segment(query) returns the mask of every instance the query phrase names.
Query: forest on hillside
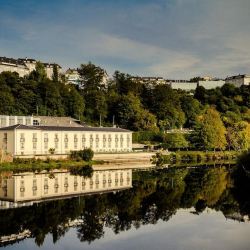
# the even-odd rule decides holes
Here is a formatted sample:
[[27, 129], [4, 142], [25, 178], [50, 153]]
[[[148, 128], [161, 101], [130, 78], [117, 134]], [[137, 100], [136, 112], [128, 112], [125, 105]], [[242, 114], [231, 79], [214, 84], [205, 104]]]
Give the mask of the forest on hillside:
[[[198, 86], [194, 93], [188, 93], [182, 90], [176, 90], [167, 85], [157, 85], [153, 87], [149, 84], [137, 82], [131, 79], [130, 75], [116, 71], [111, 79], [104, 85], [103, 80], [106, 73], [104, 69], [91, 63], [82, 64], [79, 69], [81, 80], [79, 86], [67, 84], [64, 77], [58, 74], [56, 67], [54, 69], [53, 79], [47, 79], [43, 64], [37, 62], [36, 69], [27, 76], [21, 78], [17, 73], [5, 72], [0, 73], [0, 114], [11, 115], [30, 115], [71, 116], [91, 125], [99, 125], [100, 117], [104, 126], [111, 126], [114, 119], [117, 126], [137, 131], [149, 131], [154, 134], [171, 129], [188, 128], [197, 131], [193, 135], [193, 140], [202, 137], [203, 141], [197, 144], [207, 144], [206, 148], [220, 148], [231, 147], [235, 149], [248, 147], [246, 139], [249, 133], [250, 111], [250, 86], [237, 87], [227, 84], [220, 88], [207, 90]], [[216, 145], [210, 145], [211, 138], [203, 133], [204, 131], [220, 138]]]

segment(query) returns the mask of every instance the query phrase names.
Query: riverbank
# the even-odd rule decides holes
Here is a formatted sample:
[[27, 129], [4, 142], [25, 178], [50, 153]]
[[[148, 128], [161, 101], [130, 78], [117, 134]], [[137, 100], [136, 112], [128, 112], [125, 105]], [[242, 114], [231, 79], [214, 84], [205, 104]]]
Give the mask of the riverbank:
[[156, 165], [157, 166], [161, 166], [165, 164], [169, 164], [174, 165], [182, 163], [185, 164], [193, 163], [198, 164], [196, 163], [218, 162], [227, 161], [232, 162], [236, 162], [238, 157], [240, 153], [235, 151], [205, 151], [176, 151], [178, 152], [173, 152], [169, 154], [164, 154], [161, 152], [156, 153], [152, 158], [152, 163]]
[[66, 169], [79, 168], [91, 166], [96, 164], [100, 164], [99, 165], [103, 163], [103, 161], [97, 161], [95, 160], [87, 162], [82, 160], [81, 161], [65, 160], [54, 160], [48, 159], [44, 161], [40, 160], [32, 159], [24, 159], [20, 160], [17, 160], [13, 162], [9, 162], [3, 163], [0, 164], [0, 172], [6, 171], [19, 172], [26, 172], [30, 171], [35, 172], [35, 171], [39, 172], [44, 170], [49, 171], [57, 169]]
[[150, 162], [151, 158], [157, 153], [155, 152], [132, 152], [128, 153], [117, 153], [113, 154], [103, 153], [100, 154], [100, 153], [94, 155], [93, 160], [102, 161], [103, 161], [107, 164], [112, 163], [112, 164], [117, 163], [115, 164], [126, 163], [131, 163], [129, 164], [138, 163], [145, 163]]

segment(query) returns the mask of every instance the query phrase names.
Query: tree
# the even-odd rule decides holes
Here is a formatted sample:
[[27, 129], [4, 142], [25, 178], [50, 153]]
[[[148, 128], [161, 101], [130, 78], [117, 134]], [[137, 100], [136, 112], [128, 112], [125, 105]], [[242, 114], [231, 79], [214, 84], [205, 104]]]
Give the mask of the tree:
[[194, 126], [196, 118], [201, 112], [202, 105], [201, 105], [199, 101], [195, 99], [191, 96], [187, 95], [185, 95], [180, 98], [181, 103], [181, 107], [183, 111], [184, 112], [186, 117], [186, 121], [184, 126], [189, 128]]
[[95, 65], [90, 62], [87, 64], [81, 64], [80, 69], [79, 67], [78, 72], [80, 76], [80, 84], [82, 88], [86, 91], [99, 89], [103, 84], [103, 82], [105, 79], [107, 75], [106, 71], [100, 67]]
[[155, 116], [149, 112], [150, 111], [144, 109], [138, 97], [131, 93], [128, 94], [121, 97], [117, 104], [117, 109], [116, 116], [119, 124], [130, 129], [138, 131], [139, 130], [155, 130], [157, 129]]
[[245, 150], [249, 149], [250, 145], [250, 124], [246, 122], [240, 122], [236, 123], [227, 128], [227, 132], [226, 137], [228, 144], [229, 149], [233, 148], [233, 149], [237, 151], [241, 150]]
[[52, 78], [53, 82], [58, 82], [59, 79], [58, 66], [57, 64], [53, 64], [53, 73]]
[[169, 133], [164, 136], [164, 147], [169, 148], [176, 149], [187, 148], [188, 146], [188, 141], [186, 139], [184, 134], [178, 133]]
[[36, 63], [35, 70], [34, 70], [30, 73], [29, 78], [37, 81], [40, 82], [46, 78], [47, 78], [47, 75], [45, 69], [44, 64], [38, 61]]
[[226, 130], [218, 112], [214, 109], [212, 108], [208, 108], [197, 120], [193, 135], [192, 134], [191, 140], [194, 144], [197, 147], [209, 150], [214, 149], [218, 149], [222, 150], [225, 149], [226, 145], [226, 140], [225, 133], [226, 135]]

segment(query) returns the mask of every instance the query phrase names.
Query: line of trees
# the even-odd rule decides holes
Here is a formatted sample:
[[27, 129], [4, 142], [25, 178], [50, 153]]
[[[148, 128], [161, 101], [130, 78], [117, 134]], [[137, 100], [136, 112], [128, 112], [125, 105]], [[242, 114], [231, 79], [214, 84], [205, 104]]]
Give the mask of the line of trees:
[[[42, 63], [38, 62], [35, 70], [25, 77], [19, 77], [18, 73], [4, 72], [0, 74], [0, 114], [21, 115], [28, 115], [35, 114], [44, 115], [67, 116], [78, 118], [87, 123], [98, 126], [101, 116], [103, 125], [111, 125], [114, 118], [117, 125], [135, 131], [149, 131], [157, 133], [176, 128], [187, 128], [195, 130], [188, 142], [203, 149], [227, 149], [241, 150], [249, 147], [250, 130], [249, 126], [250, 116], [250, 86], [237, 87], [227, 84], [220, 88], [207, 90], [203, 87], [199, 87], [191, 94], [181, 90], [175, 90], [167, 85], [157, 85], [152, 88], [152, 84], [132, 80], [130, 75], [116, 71], [111, 79], [107, 80], [106, 84], [102, 84], [106, 74], [104, 69], [91, 63], [82, 64], [79, 69], [81, 80], [79, 86], [66, 83], [65, 77], [59, 75], [55, 66], [52, 79], [48, 79]], [[177, 141], [181, 139], [183, 146], [187, 143], [179, 137]], [[175, 136], [171, 137], [176, 141]]]

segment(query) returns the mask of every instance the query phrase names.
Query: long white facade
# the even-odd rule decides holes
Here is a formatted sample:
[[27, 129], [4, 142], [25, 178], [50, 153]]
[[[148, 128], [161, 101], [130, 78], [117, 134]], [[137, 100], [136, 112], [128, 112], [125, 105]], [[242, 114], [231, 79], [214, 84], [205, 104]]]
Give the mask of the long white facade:
[[117, 128], [89, 127], [66, 127], [44, 126], [37, 126], [14, 125], [15, 126], [5, 127], [0, 129], [0, 149], [10, 154], [14, 157], [24, 157], [47, 156], [51, 155], [51, 151], [54, 151], [53, 155], [61, 156], [70, 154], [70, 151], [77, 151], [86, 148], [91, 148], [95, 153], [102, 152], [128, 152], [132, 151], [132, 132], [128, 130]]
[[250, 75], [246, 75], [246, 74], [244, 75], [237, 75], [229, 77], [228, 76], [225, 80], [225, 83], [230, 84], [232, 84], [236, 86], [237, 87], [239, 87], [243, 85], [250, 85]]

